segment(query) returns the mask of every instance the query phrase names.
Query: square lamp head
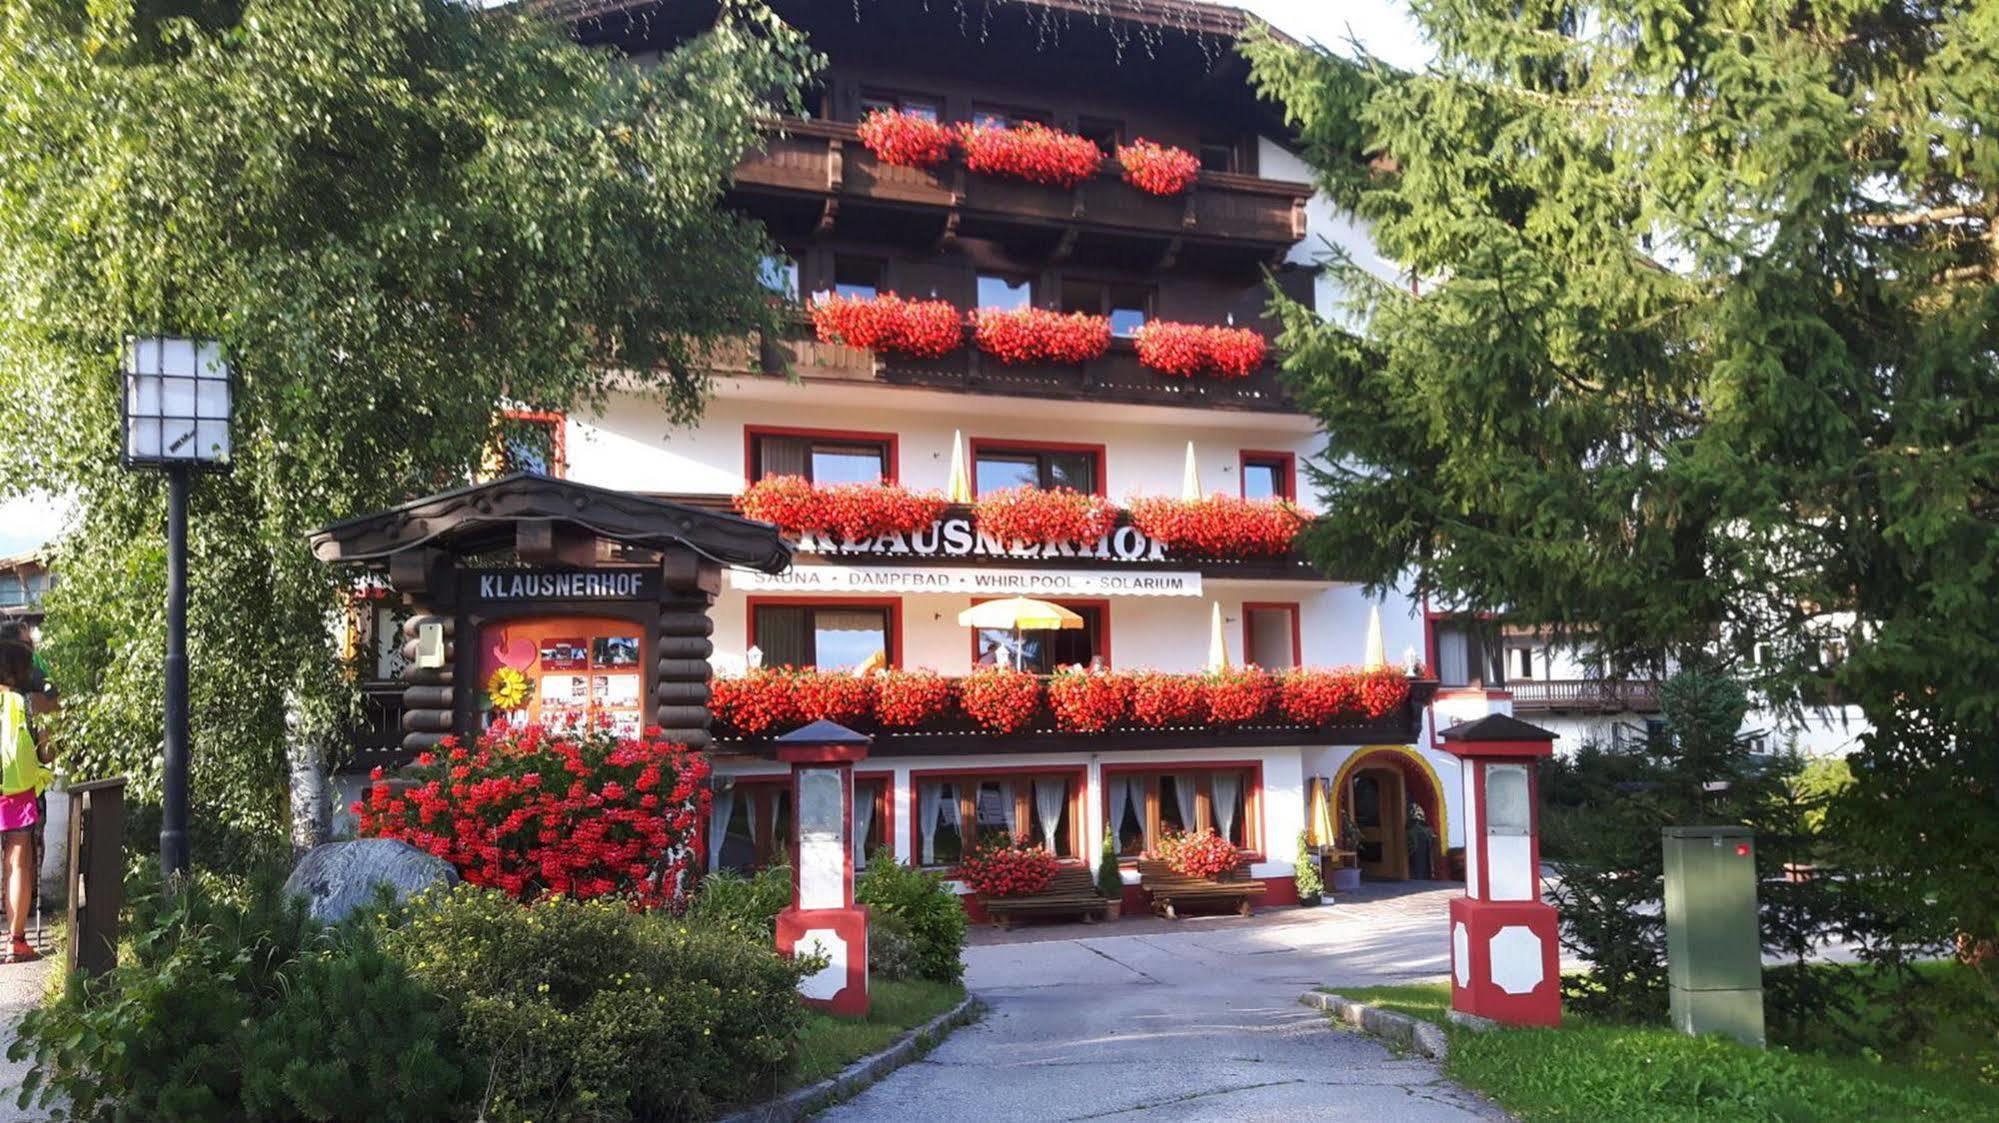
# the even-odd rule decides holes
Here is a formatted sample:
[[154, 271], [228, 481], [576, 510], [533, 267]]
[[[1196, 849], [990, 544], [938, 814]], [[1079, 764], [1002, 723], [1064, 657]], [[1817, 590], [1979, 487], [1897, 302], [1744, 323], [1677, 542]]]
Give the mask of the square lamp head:
[[123, 410], [123, 458], [128, 467], [160, 467], [183, 466], [212, 470], [226, 469], [230, 454], [232, 393], [229, 368], [222, 358], [219, 344], [213, 341], [151, 336], [128, 337], [125, 344]]

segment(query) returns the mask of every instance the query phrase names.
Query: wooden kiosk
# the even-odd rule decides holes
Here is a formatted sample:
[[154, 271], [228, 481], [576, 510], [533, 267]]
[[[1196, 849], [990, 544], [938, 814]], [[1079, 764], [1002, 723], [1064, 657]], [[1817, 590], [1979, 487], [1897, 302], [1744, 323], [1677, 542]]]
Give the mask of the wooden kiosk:
[[445, 735], [475, 736], [496, 712], [517, 721], [596, 717], [620, 731], [659, 726], [667, 738], [700, 750], [708, 747], [711, 609], [725, 564], [775, 574], [788, 569], [793, 551], [773, 526], [727, 514], [536, 475], [514, 475], [334, 524], [311, 534], [313, 554], [326, 563], [363, 567], [381, 577], [405, 603], [402, 746], [410, 754], [435, 746]]

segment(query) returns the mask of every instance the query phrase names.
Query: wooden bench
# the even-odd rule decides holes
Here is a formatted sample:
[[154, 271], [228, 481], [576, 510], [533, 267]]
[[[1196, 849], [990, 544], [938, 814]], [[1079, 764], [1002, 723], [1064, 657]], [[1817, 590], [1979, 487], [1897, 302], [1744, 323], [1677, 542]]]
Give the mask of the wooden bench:
[[1095, 922], [1107, 909], [1110, 902], [1097, 893], [1092, 873], [1087, 867], [1059, 867], [1047, 886], [1037, 894], [1009, 897], [979, 897], [979, 904], [998, 926], [1010, 929], [1016, 917], [1032, 915], [1081, 915], [1086, 922]]
[[[1178, 919], [1178, 909], [1185, 905], [1227, 904], [1242, 916], [1251, 916], [1250, 898], [1264, 895], [1266, 887], [1262, 881], [1242, 877], [1226, 880], [1186, 877], [1174, 871], [1164, 861], [1143, 858], [1138, 864], [1141, 886], [1150, 896], [1153, 911], [1168, 919]], [[1246, 863], [1238, 872], [1247, 874]]]

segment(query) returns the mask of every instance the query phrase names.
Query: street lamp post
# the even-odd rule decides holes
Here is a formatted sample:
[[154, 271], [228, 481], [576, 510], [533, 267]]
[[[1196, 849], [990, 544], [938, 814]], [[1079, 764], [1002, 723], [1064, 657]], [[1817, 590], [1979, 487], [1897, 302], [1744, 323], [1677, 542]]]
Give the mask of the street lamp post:
[[187, 567], [187, 517], [192, 473], [227, 470], [230, 450], [231, 391], [228, 368], [216, 342], [167, 337], [133, 337], [126, 340], [122, 404], [125, 465], [129, 468], [162, 470], [168, 481], [168, 553], [162, 798], [161, 865], [169, 887], [189, 872], [188, 811], [189, 734], [186, 635]]

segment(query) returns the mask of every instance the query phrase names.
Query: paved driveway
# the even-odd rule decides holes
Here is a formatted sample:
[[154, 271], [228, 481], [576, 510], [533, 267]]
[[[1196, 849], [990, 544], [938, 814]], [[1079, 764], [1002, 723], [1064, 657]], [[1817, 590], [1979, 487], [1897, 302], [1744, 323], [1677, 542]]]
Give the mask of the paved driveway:
[[1024, 929], [1000, 937], [981, 929], [979, 945], [967, 949], [967, 981], [992, 1007], [982, 1022], [958, 1032], [927, 1057], [821, 1117], [836, 1120], [1071, 1120], [1107, 1118], [1185, 1120], [1362, 1120], [1389, 1123], [1505, 1118], [1493, 1108], [1444, 1080], [1429, 1060], [1396, 1057], [1373, 1038], [1339, 1029], [1295, 1001], [1302, 991], [1325, 983], [1369, 984], [1442, 977], [1447, 971], [1445, 904], [1461, 887], [1391, 894], [1379, 890], [1317, 910], [1276, 910], [1255, 918]]

